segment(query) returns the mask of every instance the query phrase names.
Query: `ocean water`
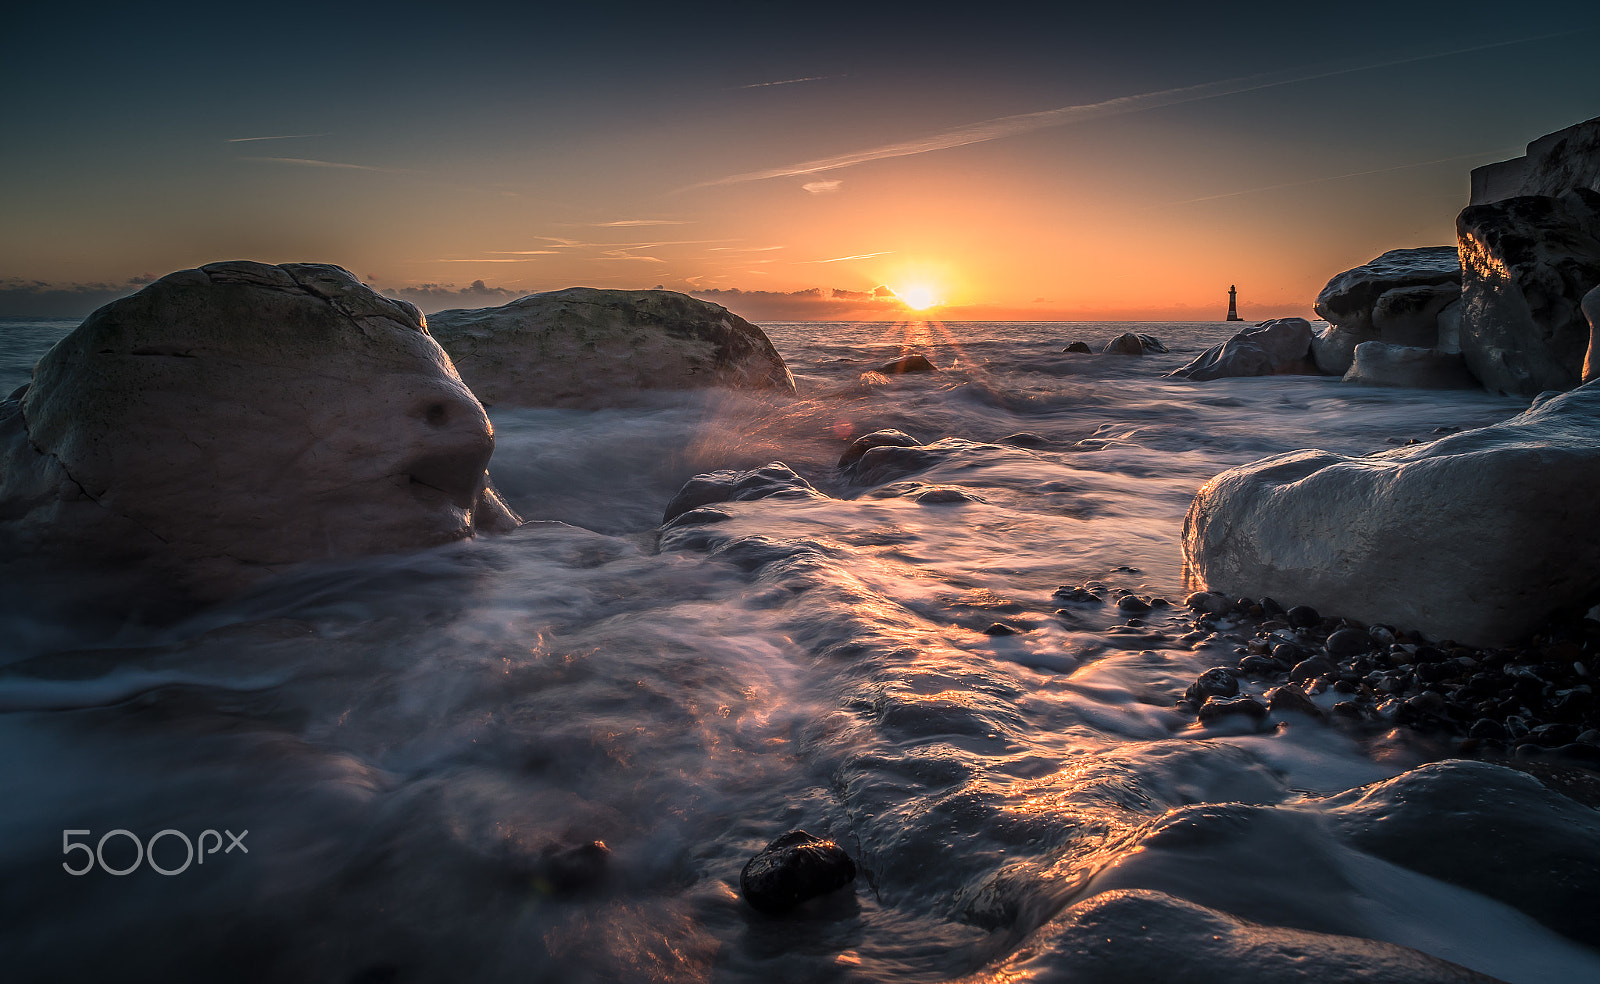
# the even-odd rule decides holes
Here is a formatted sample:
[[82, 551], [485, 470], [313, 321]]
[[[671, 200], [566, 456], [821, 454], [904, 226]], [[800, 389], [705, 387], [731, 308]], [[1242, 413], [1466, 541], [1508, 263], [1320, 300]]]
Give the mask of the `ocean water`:
[[[494, 482], [529, 523], [514, 533], [432, 550], [301, 569], [235, 601], [163, 628], [72, 623], [17, 609], [0, 614], [0, 938], [10, 979], [393, 981], [998, 981], [996, 966], [1068, 906], [1107, 888], [1152, 888], [1260, 922], [1405, 944], [1513, 982], [1600, 980], [1600, 957], [1500, 904], [1358, 852], [1331, 832], [1323, 797], [1400, 774], [1442, 754], [1424, 743], [1292, 719], [1269, 731], [1201, 728], [1172, 704], [1199, 671], [1238, 657], [1185, 642], [1180, 527], [1195, 488], [1223, 468], [1303, 446], [1356, 454], [1510, 417], [1527, 403], [1478, 393], [1344, 387], [1335, 379], [1284, 377], [1190, 383], [1161, 377], [1232, 332], [1223, 324], [931, 324], [765, 325], [797, 377], [799, 396], [775, 399], [717, 391], [655, 395], [596, 410], [495, 410]], [[774, 836], [797, 827], [837, 840], [860, 866], [856, 885], [784, 919], [756, 915], [737, 895], [740, 867]], [[661, 536], [662, 507], [693, 474], [784, 462], [827, 497], [718, 504], [726, 520]], [[64, 829], [93, 847], [110, 830], [99, 864], [122, 869], [134, 860], [132, 837], [248, 830], [244, 849], [212, 853], [179, 874], [65, 874]], [[1202, 837], [1141, 851], [1136, 835], [1176, 810], [1208, 804], [1270, 805], [1299, 820], [1225, 853]], [[868, 486], [849, 484], [834, 463], [853, 437], [884, 427], [969, 443], [931, 468]], [[0, 322], [0, 388], [9, 393], [67, 322]], [[1063, 609], [1053, 590], [1087, 581], [1173, 600], [1133, 625], [1112, 606]], [[1068, 341], [1100, 343], [1129, 328], [1162, 338], [1172, 352], [1138, 358], [1062, 354]], [[866, 372], [909, 349], [925, 353], [944, 371], [889, 378]], [[150, 848], [171, 869], [186, 857], [178, 836]]]

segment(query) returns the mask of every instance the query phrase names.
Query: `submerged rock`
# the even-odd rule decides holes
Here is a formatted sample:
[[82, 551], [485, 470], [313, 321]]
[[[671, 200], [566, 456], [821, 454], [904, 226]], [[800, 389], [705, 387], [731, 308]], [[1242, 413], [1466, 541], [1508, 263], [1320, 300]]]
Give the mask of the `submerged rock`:
[[1258, 924], [1154, 890], [1120, 889], [1098, 894], [1066, 909], [978, 979], [1020, 984], [1126, 984], [1131, 981], [1181, 981], [1185, 984], [1405, 984], [1498, 984], [1495, 979], [1407, 947], [1374, 940]]
[[1138, 334], [1129, 332], [1118, 336], [1104, 344], [1101, 350], [1101, 354], [1112, 354], [1136, 356], [1143, 356], [1145, 349], [1144, 343]]
[[1087, 343], [1080, 341], [1074, 341], [1063, 349], [1063, 353], [1086, 354], [1093, 354], [1093, 350]]
[[855, 439], [842, 454], [836, 465], [842, 469], [851, 467], [870, 450], [877, 447], [913, 447], [920, 446], [921, 442], [902, 431], [895, 429], [880, 429]]
[[873, 371], [887, 375], [928, 372], [935, 372], [939, 370], [926, 357], [918, 353], [910, 353], [877, 367]]
[[751, 906], [762, 912], [777, 913], [790, 909], [809, 899], [838, 890], [850, 884], [856, 876], [855, 864], [834, 841], [815, 837], [802, 830], [794, 830], [779, 836], [745, 865], [740, 874], [740, 892]]
[[761, 329], [718, 305], [666, 290], [618, 290], [575, 287], [527, 296], [494, 308], [446, 310], [428, 317], [429, 331], [450, 354], [463, 378], [486, 405], [538, 406], [585, 405], [643, 389], [688, 389], [716, 386], [794, 393], [794, 381], [781, 356]]
[[719, 470], [694, 476], [682, 487], [665, 508], [662, 523], [667, 524], [701, 507], [720, 502], [751, 501], [767, 498], [824, 500], [829, 498], [782, 462], [772, 462], [758, 469], [746, 470]]
[[1351, 367], [1344, 375], [1344, 382], [1365, 385], [1439, 389], [1458, 388], [1479, 388], [1478, 381], [1467, 368], [1463, 357], [1459, 354], [1443, 354], [1431, 348], [1410, 347], [1369, 340], [1356, 346]]
[[1288, 453], [1226, 471], [1200, 488], [1185, 520], [1184, 555], [1206, 584], [1231, 591], [1290, 598], [1364, 621], [1408, 626], [1432, 636], [1485, 645], [1518, 640], [1560, 609], [1586, 610], [1600, 595], [1600, 547], [1588, 532], [1600, 528], [1600, 503], [1588, 491], [1600, 484], [1600, 389], [1600, 382], [1552, 398], [1503, 423], [1356, 459], [1314, 450]]
[[1600, 284], [1600, 193], [1581, 188], [1556, 197], [1526, 196], [1465, 208], [1457, 218], [1460, 255], [1464, 263], [1460, 347], [1469, 368], [1489, 389], [1529, 397], [1546, 390], [1566, 390], [1580, 384], [1592, 329], [1580, 308], [1583, 296]]
[[0, 406], [0, 556], [93, 563], [98, 569], [137, 571], [145, 592], [202, 601], [223, 598], [290, 564], [426, 547], [516, 525], [515, 518], [489, 487], [486, 469], [494, 444], [489, 419], [410, 304], [381, 296], [335, 265], [238, 262], [177, 272], [97, 311], [41, 359], [25, 392]]
[[1226, 377], [1292, 374], [1316, 374], [1318, 370], [1311, 353], [1312, 333], [1309, 321], [1301, 318], [1287, 318], [1270, 321], [1244, 330], [1226, 342], [1209, 349], [1187, 365], [1166, 375], [1200, 381]]

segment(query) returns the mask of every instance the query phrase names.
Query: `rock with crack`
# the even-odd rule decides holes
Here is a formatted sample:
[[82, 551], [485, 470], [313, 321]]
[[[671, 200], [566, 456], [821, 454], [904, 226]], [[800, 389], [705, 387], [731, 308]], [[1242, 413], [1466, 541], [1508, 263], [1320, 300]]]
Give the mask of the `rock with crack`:
[[485, 469], [494, 446], [491, 424], [412, 305], [379, 295], [337, 266], [237, 261], [177, 272], [99, 310], [40, 359], [29, 385], [0, 406], [0, 551], [13, 568], [40, 563], [108, 575], [143, 594], [182, 603], [222, 598], [292, 564], [426, 547], [517, 524], [489, 485]]
[[451, 356], [462, 377], [486, 406], [593, 406], [625, 400], [644, 390], [675, 390], [722, 387], [794, 393], [794, 381], [781, 356], [761, 329], [718, 305], [672, 291], [603, 289], [577, 287], [526, 296], [498, 307], [441, 311], [429, 317], [429, 329]]

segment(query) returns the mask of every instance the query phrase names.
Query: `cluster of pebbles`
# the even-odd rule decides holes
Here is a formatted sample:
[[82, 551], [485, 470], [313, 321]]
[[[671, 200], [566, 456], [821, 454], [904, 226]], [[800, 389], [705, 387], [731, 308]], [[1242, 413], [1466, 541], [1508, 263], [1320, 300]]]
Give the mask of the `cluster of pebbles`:
[[1236, 600], [1215, 592], [1197, 592], [1186, 599], [1192, 630], [1180, 639], [1199, 650], [1232, 647], [1235, 662], [1206, 670], [1187, 690], [1181, 700], [1206, 724], [1237, 714], [1263, 720], [1272, 712], [1296, 711], [1313, 717], [1388, 728], [1399, 726], [1452, 741], [1458, 753], [1527, 757], [1549, 755], [1600, 768], [1600, 704], [1594, 692], [1600, 670], [1600, 624], [1585, 618], [1552, 623], [1522, 646], [1500, 649], [1475, 649], [1448, 640], [1436, 642], [1391, 627], [1323, 617], [1308, 605], [1284, 608], [1270, 598]]

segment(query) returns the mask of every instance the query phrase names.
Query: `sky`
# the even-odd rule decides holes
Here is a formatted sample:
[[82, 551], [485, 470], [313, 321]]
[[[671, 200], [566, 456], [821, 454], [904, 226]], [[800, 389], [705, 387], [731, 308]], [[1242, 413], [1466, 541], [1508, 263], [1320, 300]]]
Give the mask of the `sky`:
[[1234, 283], [1244, 319], [1304, 315], [1329, 277], [1393, 248], [1451, 243], [1472, 167], [1517, 155], [1536, 136], [1600, 115], [1600, 5], [1584, 2], [1347, 3], [1300, 11], [1287, 4], [947, 4], [236, 5], [36, 5], [12, 13], [0, 40], [0, 76], [8, 102], [0, 160], [0, 315], [77, 316], [164, 273], [225, 259], [332, 262], [426, 310], [494, 305], [524, 294], [576, 285], [690, 291], [755, 320], [1110, 320], [1221, 319]]

